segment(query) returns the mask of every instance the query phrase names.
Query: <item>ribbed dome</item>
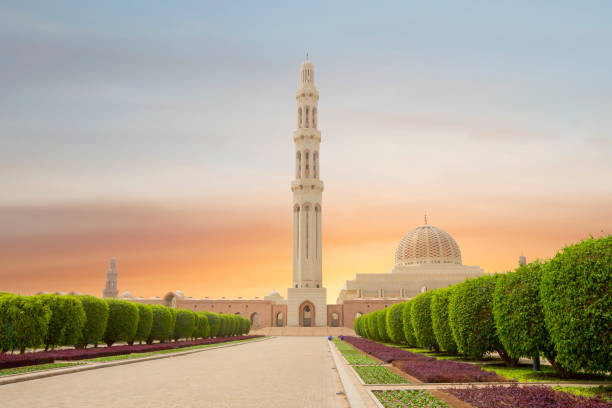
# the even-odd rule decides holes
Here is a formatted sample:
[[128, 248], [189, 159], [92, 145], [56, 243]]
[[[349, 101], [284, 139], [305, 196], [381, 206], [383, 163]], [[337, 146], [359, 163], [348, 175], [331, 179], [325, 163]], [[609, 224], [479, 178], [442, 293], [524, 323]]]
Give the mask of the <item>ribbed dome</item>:
[[396, 266], [405, 266], [414, 264], [433, 263], [443, 263], [462, 264], [460, 250], [456, 242], [449, 234], [442, 230], [429, 224], [424, 224], [414, 229], [404, 236], [397, 247], [395, 259]]

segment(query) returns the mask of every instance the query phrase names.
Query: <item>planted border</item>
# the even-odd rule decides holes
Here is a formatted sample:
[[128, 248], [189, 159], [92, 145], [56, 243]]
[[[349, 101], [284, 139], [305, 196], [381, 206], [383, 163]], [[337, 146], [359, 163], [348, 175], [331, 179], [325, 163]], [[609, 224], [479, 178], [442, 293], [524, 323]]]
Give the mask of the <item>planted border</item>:
[[373, 390], [372, 393], [380, 402], [385, 408], [446, 408], [448, 405], [431, 394], [423, 390]]
[[409, 380], [391, 371], [388, 367], [378, 366], [354, 366], [353, 368], [361, 378], [365, 384], [401, 384], [410, 383]]

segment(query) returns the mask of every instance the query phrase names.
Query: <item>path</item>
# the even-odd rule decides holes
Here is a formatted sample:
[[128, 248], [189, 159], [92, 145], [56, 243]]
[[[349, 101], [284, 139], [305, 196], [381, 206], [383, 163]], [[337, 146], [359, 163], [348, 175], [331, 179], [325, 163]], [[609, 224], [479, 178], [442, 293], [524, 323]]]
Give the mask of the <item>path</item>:
[[0, 386], [0, 399], [3, 408], [18, 407], [119, 407], [126, 406], [149, 407], [215, 408], [236, 407], [296, 407], [338, 408], [347, 406], [345, 398], [335, 393], [342, 390], [325, 337], [278, 337], [266, 341], [244, 344], [239, 346], [205, 351], [194, 354], [76, 373]]

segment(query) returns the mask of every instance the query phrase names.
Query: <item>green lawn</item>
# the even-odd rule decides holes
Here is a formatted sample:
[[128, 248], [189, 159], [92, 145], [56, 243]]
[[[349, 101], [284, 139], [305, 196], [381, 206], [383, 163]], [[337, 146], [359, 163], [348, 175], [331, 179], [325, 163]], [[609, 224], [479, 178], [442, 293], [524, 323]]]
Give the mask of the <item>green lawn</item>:
[[604, 400], [612, 402], [612, 386], [600, 386], [598, 387], [552, 387], [556, 390], [566, 392], [577, 395], [586, 397], [590, 397], [601, 396]]
[[260, 339], [262, 338], [253, 338], [255, 339], [250, 339], [231, 341], [220, 343], [200, 345], [193, 346], [176, 349], [161, 350], [159, 351], [140, 353], [136, 353], [103, 357], [85, 360], [83, 361], [100, 362], [106, 362], [146, 357], [165, 354], [169, 354], [173, 353], [186, 351], [190, 350], [206, 348], [224, 345], [248, 342], [251, 341]]
[[[502, 376], [510, 380], [516, 380], [520, 382], [544, 382], [567, 381], [559, 377], [551, 366], [542, 365], [540, 371], [534, 372], [532, 366], [524, 364], [513, 367], [508, 367], [502, 364], [480, 364], [482, 369], [488, 371], [493, 371]], [[611, 381], [612, 377], [603, 375], [596, 375], [579, 373], [571, 378], [569, 381], [574, 380], [584, 380], [607, 381]]]
[[335, 338], [332, 340], [336, 346], [350, 365], [373, 365], [382, 364], [368, 356], [364, 353], [356, 349], [349, 344], [341, 340]]
[[389, 368], [381, 366], [356, 366], [352, 368], [356, 369], [355, 370], [366, 384], [396, 384], [409, 383], [409, 380], [391, 371]]
[[23, 374], [38, 371], [60, 368], [75, 366], [83, 364], [84, 363], [73, 362], [75, 363], [69, 362], [71, 363], [52, 363], [29, 366], [20, 367], [4, 369], [0, 369], [0, 376], [12, 375], [19, 374]]

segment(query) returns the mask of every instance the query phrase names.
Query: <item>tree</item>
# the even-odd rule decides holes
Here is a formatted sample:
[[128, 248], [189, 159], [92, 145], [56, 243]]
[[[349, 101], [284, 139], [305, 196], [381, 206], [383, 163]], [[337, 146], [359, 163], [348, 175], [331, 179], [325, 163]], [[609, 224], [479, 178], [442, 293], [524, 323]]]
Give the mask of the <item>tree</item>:
[[106, 329], [109, 313], [109, 306], [104, 300], [88, 295], [78, 295], [86, 315], [86, 321], [81, 331], [81, 335], [77, 343], [77, 347], [84, 348], [89, 344], [97, 344], [102, 338]]
[[207, 314], [204, 312], [196, 313], [197, 322], [196, 323], [193, 336], [195, 338], [208, 338], [210, 335], [210, 326], [208, 320]]
[[176, 318], [174, 330], [174, 337], [175, 341], [182, 338], [190, 338], [194, 330], [195, 324], [195, 314], [193, 311], [184, 309], [176, 309]]
[[173, 333], [174, 329], [173, 324], [173, 319], [171, 309], [165, 306], [159, 305], [153, 305], [151, 306], [153, 317], [152, 326], [147, 341], [148, 344], [152, 344], [156, 340], [163, 342], [170, 339], [169, 333]]
[[419, 347], [426, 348], [432, 350], [438, 350], [438, 345], [433, 330], [431, 316], [431, 310], [430, 306], [433, 295], [433, 292], [428, 292], [422, 293], [412, 300], [413, 303], [410, 316], [416, 340]]
[[137, 306], [133, 303], [127, 301], [114, 299], [105, 299], [109, 307], [109, 317], [106, 329], [103, 338], [104, 342], [110, 347], [114, 342], [124, 341], [126, 342], [134, 338], [138, 327], [139, 311]]
[[404, 338], [406, 339], [406, 343], [411, 346], [416, 346], [417, 342], [411, 320], [411, 312], [413, 303], [411, 299], [410, 301], [404, 303], [404, 307], [402, 311], [402, 320], [403, 324]]
[[76, 296], [64, 296], [53, 294], [38, 295], [42, 302], [49, 307], [51, 315], [47, 331], [44, 342], [46, 351], [50, 347], [65, 345], [74, 345], [79, 339], [86, 321], [87, 317], [81, 301]]
[[450, 354], [457, 354], [457, 346], [453, 337], [449, 322], [448, 311], [449, 307], [448, 306], [452, 287], [448, 288], [442, 288], [434, 291], [431, 301], [431, 318], [433, 331], [437, 342], [440, 347], [440, 349]]
[[210, 327], [210, 337], [218, 337], [220, 334], [220, 325], [221, 323], [219, 315], [216, 313], [208, 311], [203, 312], [205, 313], [208, 319]]
[[151, 305], [146, 304], [136, 303], [138, 310], [138, 326], [134, 337], [127, 343], [132, 346], [135, 341], [147, 341], [152, 327], [153, 321], [153, 310]]
[[507, 365], [515, 365], [517, 360], [508, 356], [497, 336], [492, 310], [493, 294], [495, 286], [496, 277], [486, 275], [481, 277], [467, 280], [454, 286], [449, 299], [449, 320], [454, 339], [460, 353], [465, 354], [473, 358], [481, 358], [486, 352], [497, 351]]
[[386, 316], [386, 309], [382, 309], [375, 312], [376, 320], [376, 325], [378, 332], [379, 339], [382, 341], [388, 341], [390, 340], [386, 330], [386, 324], [385, 320]]
[[23, 354], [27, 348], [31, 348], [38, 347], [43, 344], [46, 336], [51, 315], [50, 309], [43, 301], [40, 296], [21, 296], [8, 294], [0, 297], [0, 349], [4, 352], [11, 350], [18, 349]]
[[391, 306], [387, 310], [385, 319], [386, 325], [386, 330], [389, 337], [392, 342], [396, 344], [403, 344], [406, 342], [403, 329], [403, 324], [402, 315], [405, 302], [397, 303]]
[[565, 248], [554, 257], [544, 266], [541, 287], [541, 295], [545, 322], [556, 353], [556, 362], [562, 366], [573, 371], [583, 370], [603, 373], [612, 371], [612, 235], [599, 238], [590, 238]]

